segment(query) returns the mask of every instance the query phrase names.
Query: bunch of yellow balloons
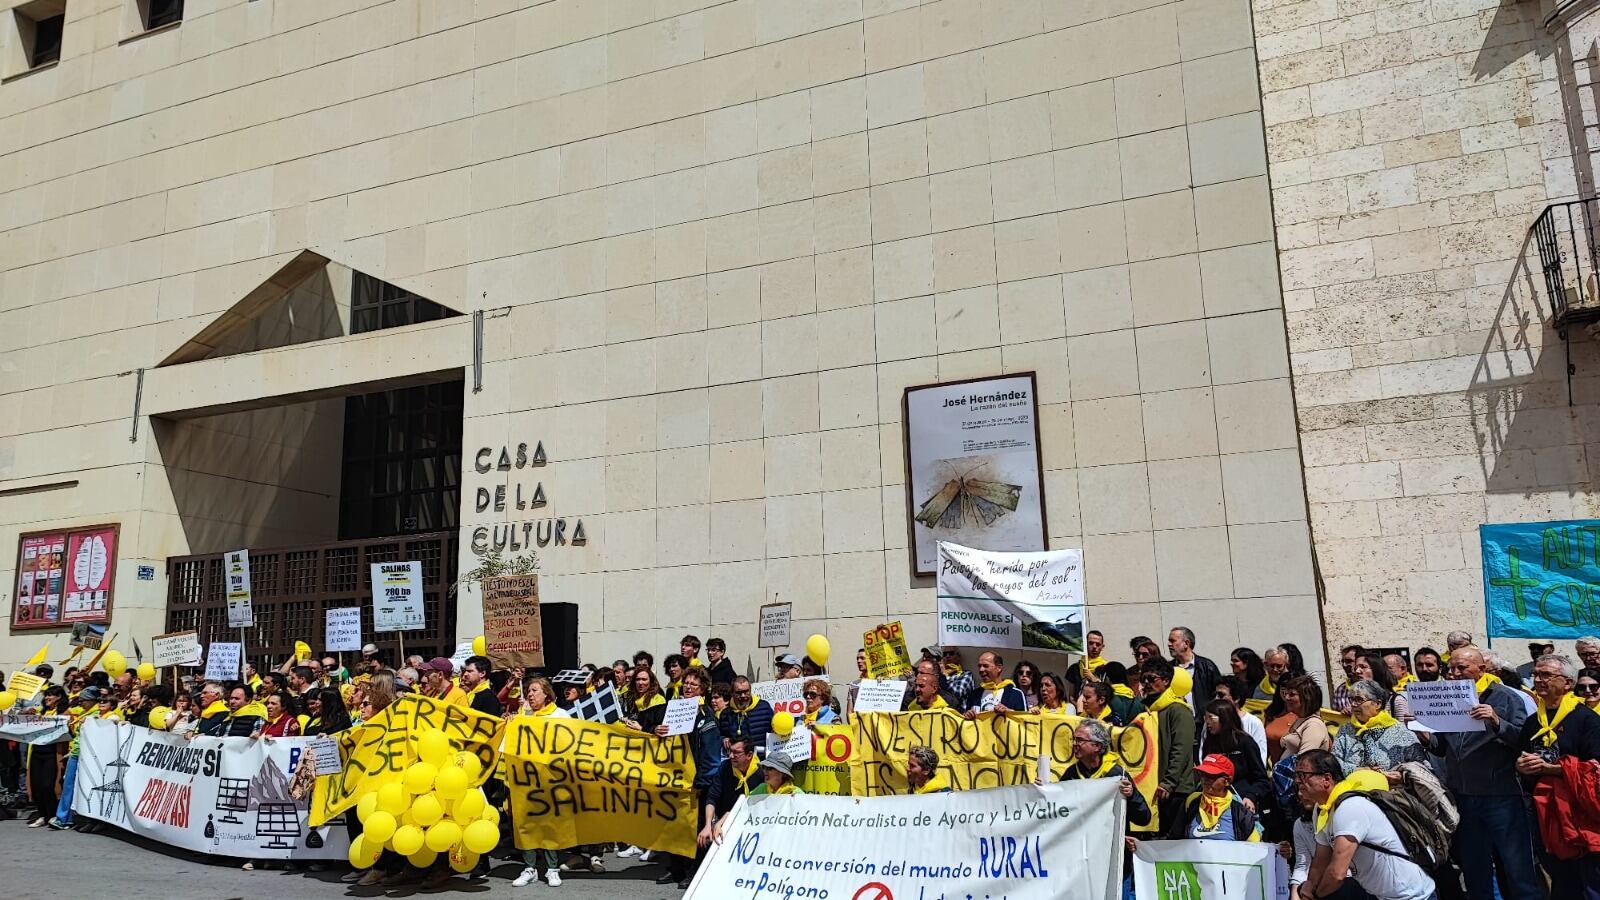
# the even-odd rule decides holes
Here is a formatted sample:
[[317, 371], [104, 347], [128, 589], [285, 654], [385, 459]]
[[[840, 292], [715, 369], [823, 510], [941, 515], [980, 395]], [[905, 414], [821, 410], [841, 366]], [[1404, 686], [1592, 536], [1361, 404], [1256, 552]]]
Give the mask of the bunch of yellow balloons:
[[386, 848], [406, 857], [414, 866], [425, 869], [441, 854], [447, 854], [450, 866], [457, 872], [471, 872], [482, 854], [493, 850], [499, 839], [499, 811], [487, 803], [481, 788], [470, 788], [483, 770], [477, 755], [456, 748], [442, 730], [429, 729], [415, 736], [416, 761], [404, 769], [399, 780], [389, 782], [361, 796], [355, 808], [364, 830], [351, 844], [348, 859], [355, 868], [372, 867]]

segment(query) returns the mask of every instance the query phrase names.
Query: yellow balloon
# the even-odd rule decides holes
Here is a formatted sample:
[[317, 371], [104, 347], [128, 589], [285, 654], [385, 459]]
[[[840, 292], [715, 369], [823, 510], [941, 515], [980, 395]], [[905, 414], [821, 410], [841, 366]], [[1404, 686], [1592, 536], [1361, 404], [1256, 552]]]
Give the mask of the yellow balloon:
[[171, 712], [170, 709], [164, 706], [158, 706], [151, 709], [148, 716], [149, 727], [155, 730], [161, 731], [166, 729], [167, 723], [167, 719]]
[[447, 764], [453, 749], [448, 738], [442, 731], [435, 729], [429, 729], [421, 733], [417, 739], [417, 754], [423, 761], [438, 767]]
[[455, 752], [450, 762], [466, 771], [470, 782], [475, 782], [482, 771], [482, 763], [475, 753], [463, 750]]
[[827, 638], [821, 634], [813, 634], [806, 640], [806, 655], [819, 666], [826, 666], [831, 653], [831, 646]]
[[358, 836], [351, 842], [347, 858], [352, 865], [357, 868], [368, 868], [375, 864], [383, 851], [382, 845], [375, 842], [368, 842], [365, 834]]
[[102, 668], [114, 679], [120, 676], [128, 667], [126, 657], [120, 652], [113, 650], [104, 654], [101, 661]]
[[305, 660], [310, 658], [311, 654], [311, 649], [307, 643], [303, 641], [296, 641], [294, 645], [295, 649], [295, 655], [297, 660]]
[[462, 797], [468, 789], [470, 781], [466, 771], [459, 766], [449, 765], [439, 770], [435, 780], [436, 792], [441, 800], [453, 801]]
[[492, 851], [499, 842], [499, 832], [497, 826], [486, 821], [480, 819], [467, 825], [463, 830], [462, 841], [467, 850], [475, 854], [480, 854]]
[[364, 823], [377, 808], [378, 802], [378, 791], [369, 791], [360, 797], [356, 806], [358, 820]]
[[438, 853], [425, 847], [407, 856], [408, 861], [414, 866], [419, 869], [426, 869], [433, 865], [437, 858]]
[[380, 786], [377, 792], [377, 808], [392, 815], [398, 815], [404, 811], [410, 803], [411, 798], [402, 785], [396, 781]]
[[394, 851], [404, 856], [409, 856], [423, 848], [424, 836], [422, 829], [410, 824], [400, 826], [394, 833], [391, 840]]
[[1180, 698], [1190, 693], [1193, 686], [1192, 676], [1182, 667], [1174, 666], [1173, 675], [1170, 681], [1170, 688], [1173, 695]]
[[792, 733], [795, 723], [794, 716], [786, 711], [778, 711], [772, 715], [771, 727], [772, 733], [785, 738]]
[[394, 815], [380, 809], [372, 813], [364, 823], [363, 836], [371, 842], [380, 844], [388, 841], [397, 829], [398, 824]]
[[469, 822], [481, 818], [482, 811], [486, 803], [485, 798], [481, 790], [470, 790], [452, 805], [451, 817], [461, 823]]
[[483, 656], [487, 656], [487, 646], [485, 637], [481, 635], [474, 638], [472, 642], [472, 651], [474, 655]]
[[15, 694], [9, 690], [0, 690], [0, 710], [10, 709], [15, 704], [17, 699]]
[[481, 815], [482, 820], [498, 825], [500, 819], [500, 813], [498, 809], [491, 805], [485, 805]]
[[434, 794], [430, 793], [418, 796], [413, 800], [410, 812], [413, 819], [418, 826], [425, 828], [433, 826], [443, 817], [443, 806]]
[[417, 762], [406, 768], [402, 775], [402, 782], [406, 791], [414, 795], [426, 793], [432, 790], [438, 770], [436, 766], [427, 762]]
[[137, 668], [136, 673], [139, 680], [146, 683], [150, 683], [154, 681], [156, 677], [156, 670], [154, 664], [147, 662], [141, 662]]
[[425, 843], [428, 848], [437, 852], [446, 852], [461, 839], [462, 830], [459, 825], [449, 820], [442, 820], [426, 830]]
[[449, 865], [453, 871], [464, 874], [472, 871], [477, 865], [480, 854], [468, 852], [458, 853], [451, 852]]
[[415, 826], [418, 824], [415, 820], [414, 815], [415, 801], [413, 805], [409, 807], [396, 818], [400, 826], [404, 826], [408, 825]]

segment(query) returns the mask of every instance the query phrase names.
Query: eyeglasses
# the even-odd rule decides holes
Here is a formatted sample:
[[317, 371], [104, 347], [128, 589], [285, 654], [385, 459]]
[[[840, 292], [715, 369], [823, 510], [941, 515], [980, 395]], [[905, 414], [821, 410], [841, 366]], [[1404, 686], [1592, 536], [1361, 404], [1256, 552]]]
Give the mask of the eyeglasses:
[[1309, 778], [1316, 777], [1323, 773], [1311, 772], [1297, 769], [1293, 771], [1292, 777], [1294, 781], [1302, 781]]
[[1588, 684], [1580, 683], [1574, 686], [1574, 692], [1585, 694], [1600, 693], [1600, 683], [1590, 683]]
[[1094, 739], [1074, 736], [1073, 741], [1074, 744], [1089, 744], [1099, 746], [1100, 742]]

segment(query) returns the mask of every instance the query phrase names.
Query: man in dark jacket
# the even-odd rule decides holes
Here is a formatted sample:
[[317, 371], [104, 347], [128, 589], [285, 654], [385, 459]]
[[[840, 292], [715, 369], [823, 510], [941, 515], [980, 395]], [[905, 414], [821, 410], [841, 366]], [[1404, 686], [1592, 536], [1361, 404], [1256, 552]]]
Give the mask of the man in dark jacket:
[[1528, 715], [1520, 695], [1489, 675], [1482, 651], [1466, 645], [1450, 654], [1447, 678], [1475, 682], [1479, 703], [1471, 708], [1471, 717], [1484, 723], [1484, 731], [1417, 734], [1432, 754], [1445, 758], [1445, 785], [1455, 797], [1461, 818], [1453, 840], [1456, 861], [1462, 871], [1469, 897], [1493, 897], [1498, 873], [1503, 900], [1536, 900], [1543, 897], [1543, 886], [1534, 864], [1530, 826], [1515, 766], [1522, 744], [1521, 732]]
[[[1196, 653], [1196, 636], [1190, 628], [1179, 626], [1170, 630], [1167, 642], [1173, 665], [1186, 670], [1192, 678], [1191, 694], [1183, 698], [1190, 708], [1197, 711], [1213, 699], [1216, 686], [1223, 676], [1213, 661]], [[1198, 747], [1200, 734], [1197, 727], [1196, 741]], [[1203, 723], [1197, 721], [1198, 727], [1203, 727]]]
[[737, 676], [732, 663], [727, 659], [725, 641], [718, 637], [713, 637], [707, 640], [705, 647], [708, 665], [708, 671], [712, 684], [732, 684]]
[[968, 718], [973, 718], [977, 713], [993, 711], [1002, 714], [1027, 711], [1027, 701], [1021, 690], [1016, 687], [1010, 679], [1004, 678], [1003, 658], [995, 651], [986, 651], [980, 654], [977, 667], [980, 683], [967, 692], [963, 704]]
[[698, 836], [699, 847], [706, 847], [715, 834], [716, 826], [732, 809], [740, 798], [764, 783], [755, 754], [758, 738], [740, 736], [727, 741], [726, 756], [710, 783], [704, 802], [704, 824]]
[[465, 662], [461, 673], [459, 686], [467, 698], [467, 705], [478, 712], [498, 717], [503, 715], [503, 707], [489, 681], [489, 676], [492, 670], [492, 664], [488, 658], [483, 656], [471, 656]]
[[745, 676], [736, 676], [732, 682], [732, 692], [730, 702], [720, 715], [717, 723], [725, 742], [740, 737], [747, 737], [761, 742], [769, 731], [774, 710], [768, 701], [754, 695], [751, 683]]

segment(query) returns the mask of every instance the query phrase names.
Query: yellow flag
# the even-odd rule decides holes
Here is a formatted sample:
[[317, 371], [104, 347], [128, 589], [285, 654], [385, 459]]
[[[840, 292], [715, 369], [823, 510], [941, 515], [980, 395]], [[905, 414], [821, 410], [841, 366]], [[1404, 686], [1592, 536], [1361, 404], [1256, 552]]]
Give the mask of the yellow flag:
[[84, 649], [82, 645], [74, 647], [73, 652], [65, 659], [57, 663], [58, 666], [65, 666], [80, 655]]
[[26, 666], [33, 666], [45, 662], [47, 657], [49, 644], [47, 643], [28, 660], [23, 664]]

